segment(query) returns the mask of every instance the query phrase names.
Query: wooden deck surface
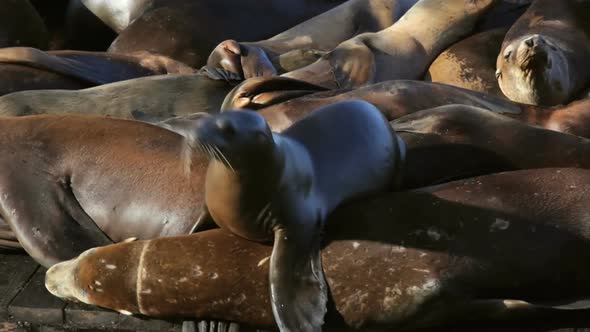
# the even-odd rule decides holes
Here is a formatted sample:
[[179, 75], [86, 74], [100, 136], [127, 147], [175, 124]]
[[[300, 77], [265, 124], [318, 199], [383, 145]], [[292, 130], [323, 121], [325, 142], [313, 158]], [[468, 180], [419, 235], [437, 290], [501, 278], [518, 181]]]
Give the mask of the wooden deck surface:
[[[38, 265], [29, 257], [23, 254], [12, 254], [0, 253], [0, 332], [9, 331], [40, 331], [47, 332], [70, 331], [181, 331], [182, 327], [179, 321], [167, 321], [122, 315], [116, 312], [81, 304], [66, 303], [48, 293], [44, 286], [44, 275], [46, 270]], [[564, 332], [590, 332], [590, 319], [590, 311], [586, 311], [576, 315], [568, 315], [566, 320], [562, 317], [556, 318], [562, 321], [557, 322], [550, 317], [546, 317], [547, 326], [539, 325], [538, 321], [534, 323], [532, 327], [525, 326], [513, 327], [495, 327], [484, 326], [476, 328], [440, 328], [421, 332], [451, 331], [504, 332], [526, 332], [541, 331]], [[214, 331], [207, 329], [201, 329], [205, 332]]]

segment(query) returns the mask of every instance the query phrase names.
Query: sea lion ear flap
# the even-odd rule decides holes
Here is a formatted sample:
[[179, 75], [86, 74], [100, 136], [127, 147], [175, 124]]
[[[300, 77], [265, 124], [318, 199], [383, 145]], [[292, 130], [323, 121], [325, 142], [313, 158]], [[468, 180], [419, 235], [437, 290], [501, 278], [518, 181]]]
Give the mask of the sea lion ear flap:
[[322, 270], [319, 247], [319, 241], [313, 241], [311, 247], [303, 241], [299, 241], [295, 236], [290, 236], [286, 230], [276, 230], [270, 264], [269, 277], [270, 281], [271, 303], [274, 316], [280, 331], [287, 331], [320, 332], [326, 311], [327, 295], [327, 287]]

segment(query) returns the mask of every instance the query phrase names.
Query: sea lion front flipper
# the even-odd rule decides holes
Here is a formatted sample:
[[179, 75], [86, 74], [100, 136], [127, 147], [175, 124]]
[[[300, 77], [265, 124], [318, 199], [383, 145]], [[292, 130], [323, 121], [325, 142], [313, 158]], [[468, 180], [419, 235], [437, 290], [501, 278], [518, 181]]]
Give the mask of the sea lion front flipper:
[[275, 231], [274, 244], [270, 262], [270, 271], [269, 276], [270, 280], [271, 304], [274, 316], [280, 331], [321, 331], [321, 327], [326, 310], [327, 296], [327, 289], [322, 270], [319, 251], [319, 240], [311, 246], [298, 240], [296, 236], [291, 236], [286, 230], [280, 229]]
[[375, 56], [369, 47], [360, 40], [352, 39], [342, 43], [327, 55], [335, 79], [339, 88], [356, 88], [373, 81], [375, 76], [376, 67], [375, 66]]

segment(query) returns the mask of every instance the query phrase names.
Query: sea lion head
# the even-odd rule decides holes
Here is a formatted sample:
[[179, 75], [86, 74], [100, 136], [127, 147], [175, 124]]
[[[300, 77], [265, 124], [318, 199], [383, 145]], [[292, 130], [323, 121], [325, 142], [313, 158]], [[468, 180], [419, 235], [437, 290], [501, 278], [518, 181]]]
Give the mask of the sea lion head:
[[201, 117], [191, 131], [185, 135], [188, 147], [200, 149], [212, 159], [221, 163], [233, 171], [244, 171], [251, 167], [259, 160], [272, 154], [274, 147], [274, 141], [272, 133], [268, 125], [262, 116], [253, 111], [247, 110], [229, 111], [210, 116]]
[[507, 97], [514, 101], [529, 104], [549, 106], [566, 102], [568, 97], [568, 92], [570, 88], [570, 80], [564, 51], [544, 35], [535, 34], [522, 37], [503, 48], [497, 59], [497, 68], [496, 75], [500, 88]]

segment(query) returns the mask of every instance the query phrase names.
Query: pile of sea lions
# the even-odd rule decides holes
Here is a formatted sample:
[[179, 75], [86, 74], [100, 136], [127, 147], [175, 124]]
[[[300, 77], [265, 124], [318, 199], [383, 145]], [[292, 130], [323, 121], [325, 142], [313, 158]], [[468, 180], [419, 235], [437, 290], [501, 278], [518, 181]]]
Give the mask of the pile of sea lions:
[[7, 0], [0, 3], [0, 218], [0, 249], [23, 250], [47, 269], [46, 288], [55, 296], [115, 310], [123, 314], [186, 320], [182, 330], [227, 331], [249, 328], [289, 331], [353, 330], [411, 330], [464, 322], [535, 320], [543, 315], [590, 309], [590, 212], [590, 98], [590, 0], [221, 0], [65, 0], [61, 1]]

